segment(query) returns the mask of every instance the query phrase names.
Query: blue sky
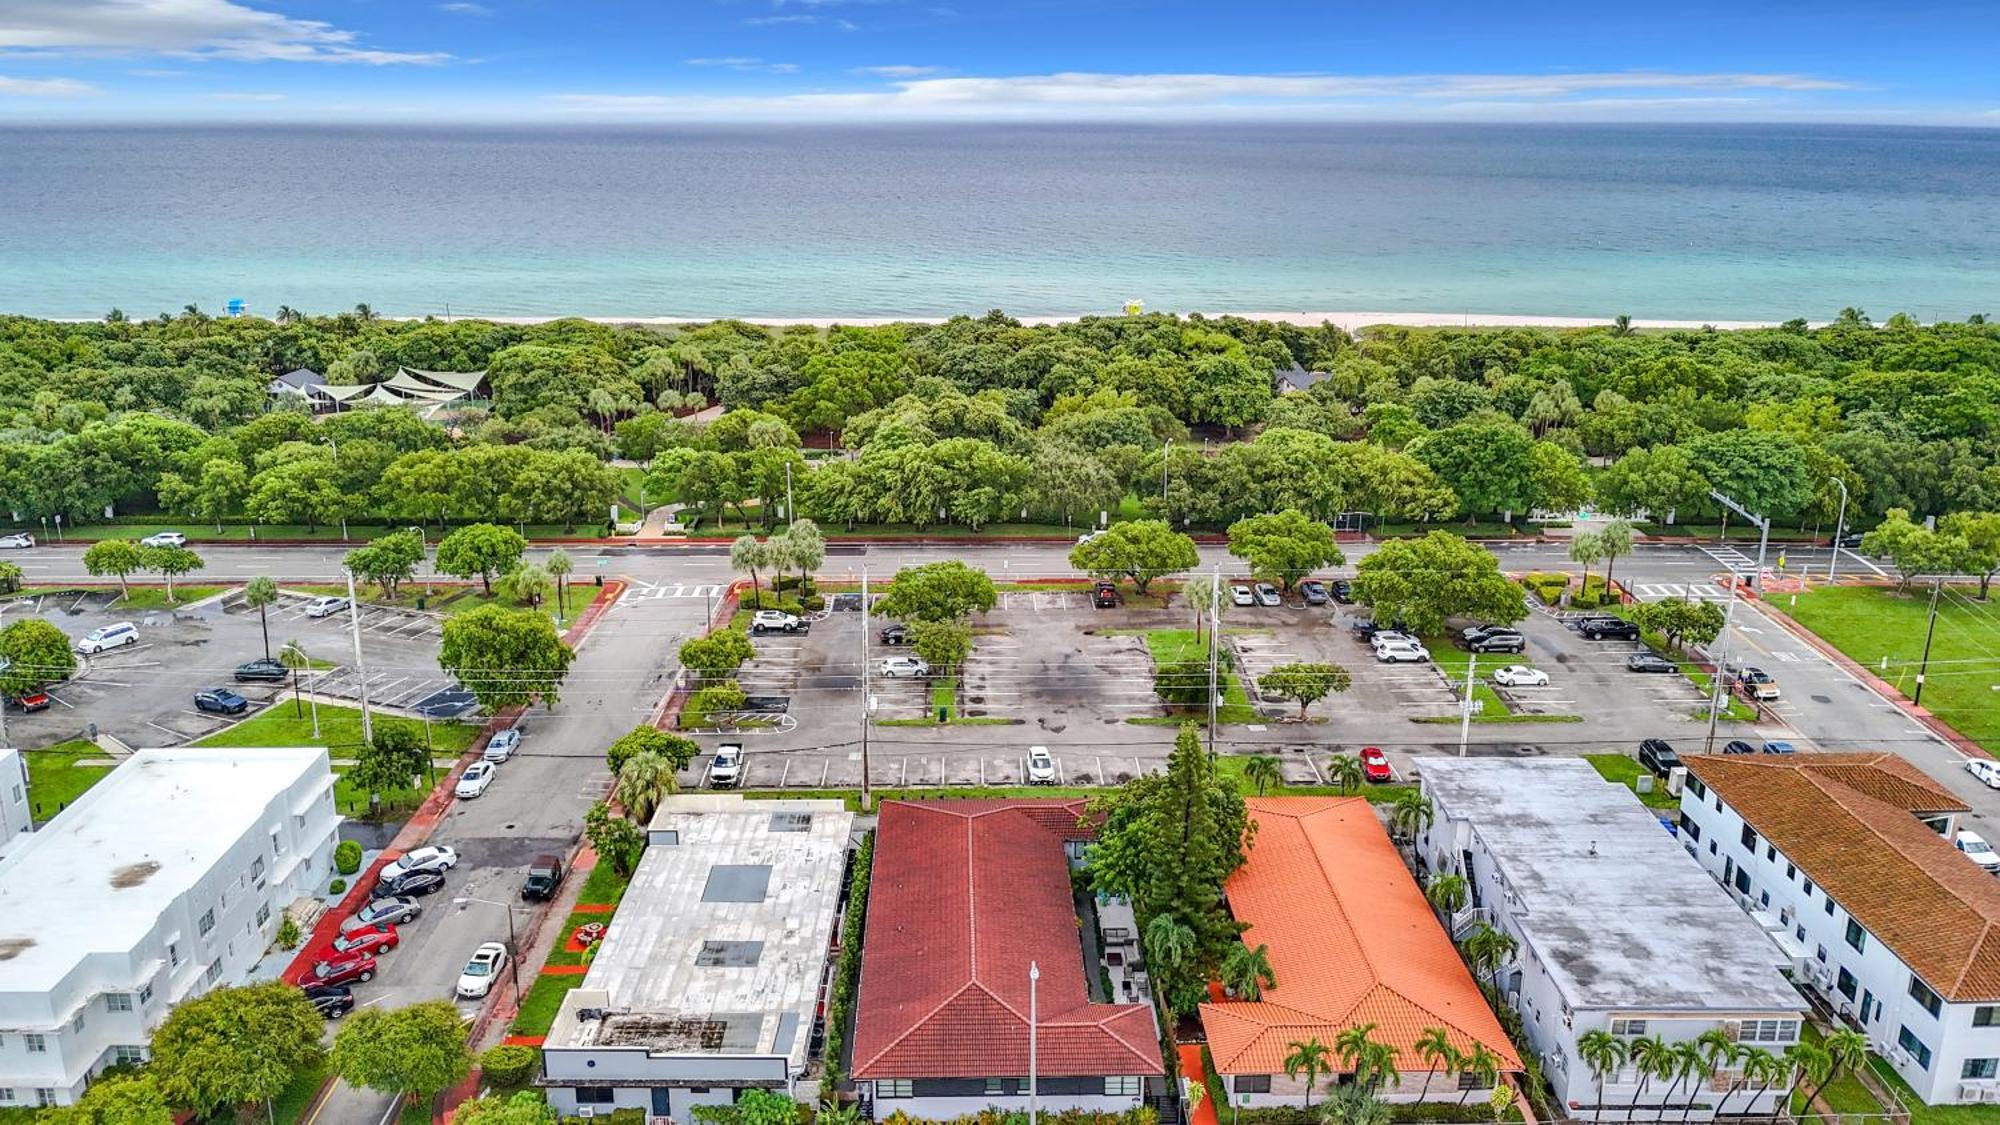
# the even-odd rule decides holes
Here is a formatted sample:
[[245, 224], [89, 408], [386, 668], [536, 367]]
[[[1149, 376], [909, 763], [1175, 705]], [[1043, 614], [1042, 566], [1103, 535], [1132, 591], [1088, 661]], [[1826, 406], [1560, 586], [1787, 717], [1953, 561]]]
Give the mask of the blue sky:
[[1826, 0], [1641, 3], [1433, 0], [1364, 4], [1291, 0], [209, 0], [0, 0], [0, 121], [704, 122], [711, 121], [1091, 120], [1830, 121], [2000, 126], [2000, 38], [1987, 3], [1914, 1], [1895, 6]]

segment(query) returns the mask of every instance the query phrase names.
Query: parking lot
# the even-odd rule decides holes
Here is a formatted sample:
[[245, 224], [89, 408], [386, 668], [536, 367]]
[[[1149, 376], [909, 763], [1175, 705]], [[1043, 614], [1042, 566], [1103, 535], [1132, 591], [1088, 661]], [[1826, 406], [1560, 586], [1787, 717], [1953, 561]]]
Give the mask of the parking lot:
[[[47, 690], [53, 704], [44, 712], [8, 714], [8, 733], [13, 743], [29, 749], [91, 734], [91, 726], [134, 748], [179, 745], [208, 735], [241, 718], [199, 712], [192, 703], [194, 693], [208, 687], [227, 687], [248, 700], [251, 713], [289, 691], [289, 685], [233, 682], [234, 668], [265, 653], [257, 613], [227, 595], [167, 611], [135, 612], [112, 605], [116, 591], [94, 589], [0, 602], [0, 625], [27, 615], [44, 617], [74, 639], [113, 622], [129, 622], [137, 627], [138, 643], [80, 658], [74, 677]], [[384, 611], [364, 618], [363, 652], [370, 669], [371, 703], [406, 707], [452, 686], [437, 670], [438, 631], [434, 618], [410, 619]], [[359, 688], [345, 616], [306, 619], [303, 596], [287, 595], [269, 610], [272, 652], [295, 638], [314, 661], [326, 663], [307, 680], [308, 689], [324, 697], [355, 698]]]

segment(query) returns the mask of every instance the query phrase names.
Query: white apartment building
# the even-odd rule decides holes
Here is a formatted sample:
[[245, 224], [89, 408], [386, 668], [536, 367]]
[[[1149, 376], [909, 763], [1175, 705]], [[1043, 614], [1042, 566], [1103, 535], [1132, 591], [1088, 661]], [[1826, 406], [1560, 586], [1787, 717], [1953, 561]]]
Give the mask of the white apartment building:
[[321, 749], [181, 749], [139, 751], [39, 830], [0, 856], [0, 1106], [70, 1105], [105, 1066], [144, 1058], [151, 1032], [174, 1003], [217, 987], [242, 982], [271, 942], [286, 906], [323, 888], [330, 877], [338, 818], [327, 754]]
[[22, 834], [32, 831], [32, 819], [29, 798], [25, 755], [13, 748], [0, 748], [0, 856], [20, 841]]
[[664, 800], [649, 825], [648, 844], [580, 986], [566, 995], [543, 1046], [543, 1078], [550, 1102], [563, 1115], [588, 1115], [638, 1107], [653, 1117], [689, 1122], [697, 1105], [731, 1105], [748, 1089], [765, 1089], [811, 1099], [810, 1091], [793, 1089], [814, 1055], [816, 1028], [828, 990], [853, 817], [839, 800], [750, 800], [734, 794], [688, 794]]
[[1685, 759], [1689, 774], [1681, 799], [1681, 829], [1686, 847], [1789, 951], [1800, 968], [1796, 976], [1869, 1040], [1926, 1103], [1937, 1104], [2000, 1100], [2000, 881], [1982, 870], [1950, 842], [1968, 806], [1901, 757], [1888, 753], [1816, 754], [1777, 756], [1701, 756]]
[[1581, 759], [1418, 758], [1414, 764], [1435, 814], [1415, 846], [1428, 872], [1456, 872], [1468, 883], [1469, 906], [1453, 920], [1461, 937], [1472, 922], [1484, 921], [1514, 938], [1518, 952], [1496, 975], [1506, 1004], [1516, 1012], [1549, 1081], [1572, 1117], [1597, 1121], [1655, 1120], [1672, 1113], [1693, 1121], [1771, 1112], [1779, 1096], [1742, 1082], [1739, 1068], [1725, 1067], [1702, 1082], [1643, 1081], [1630, 1063], [1600, 1078], [1576, 1050], [1580, 1036], [1601, 1029], [1628, 1041], [1655, 1036], [1676, 1044], [1717, 1028], [1737, 1043], [1779, 1053], [1799, 1040], [1806, 1002], [1780, 972], [1788, 961], [1777, 945], [1688, 859], [1652, 812]]

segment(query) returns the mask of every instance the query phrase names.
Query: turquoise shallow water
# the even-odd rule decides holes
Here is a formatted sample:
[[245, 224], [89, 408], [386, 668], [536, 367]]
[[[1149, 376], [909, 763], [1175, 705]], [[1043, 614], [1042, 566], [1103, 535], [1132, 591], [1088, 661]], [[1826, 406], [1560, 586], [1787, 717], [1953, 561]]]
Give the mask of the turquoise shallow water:
[[1131, 296], [1156, 309], [1420, 311], [1709, 319], [1825, 318], [1846, 304], [1929, 319], [2000, 310], [2000, 131], [1823, 127], [1344, 126], [1120, 128], [986, 126], [565, 132], [330, 128], [0, 130], [0, 310], [51, 316], [144, 315], [241, 297], [255, 310], [335, 311], [366, 301], [381, 313], [818, 316], [941, 315], [999, 307], [1021, 315], [1114, 310]]

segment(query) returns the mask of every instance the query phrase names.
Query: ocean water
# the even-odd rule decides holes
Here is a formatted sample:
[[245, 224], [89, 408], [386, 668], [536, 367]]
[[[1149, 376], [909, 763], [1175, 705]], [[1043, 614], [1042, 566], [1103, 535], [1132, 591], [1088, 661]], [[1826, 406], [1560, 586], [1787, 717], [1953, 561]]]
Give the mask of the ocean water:
[[1114, 312], [1129, 297], [1161, 310], [1466, 312], [1723, 320], [1829, 316], [1846, 304], [1929, 319], [2000, 310], [2000, 130], [1772, 126], [1540, 127], [1366, 125], [1119, 128], [962, 126], [665, 130], [502, 130], [383, 128], [0, 129], [0, 311], [63, 317], [100, 316], [115, 305], [136, 316], [242, 298], [252, 311], [334, 312], [364, 301], [383, 314], [850, 317], [1006, 311], [1022, 315]]

